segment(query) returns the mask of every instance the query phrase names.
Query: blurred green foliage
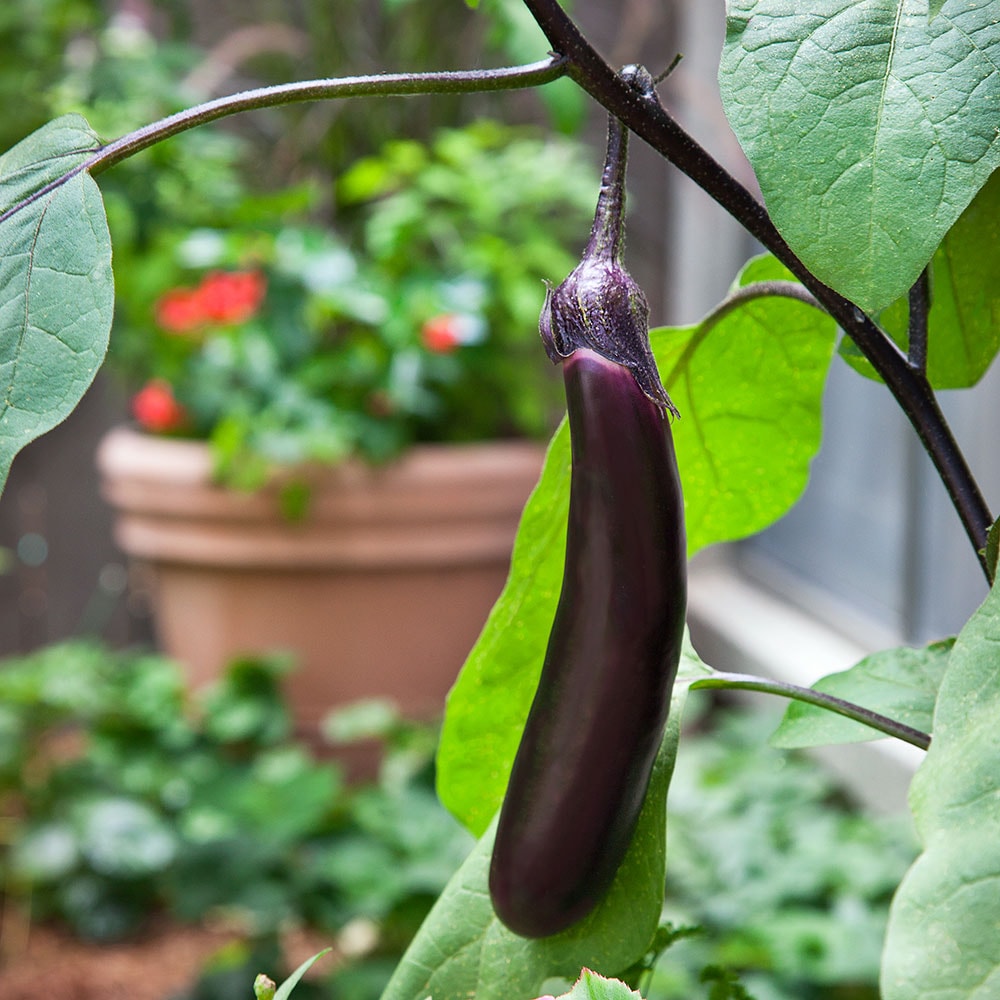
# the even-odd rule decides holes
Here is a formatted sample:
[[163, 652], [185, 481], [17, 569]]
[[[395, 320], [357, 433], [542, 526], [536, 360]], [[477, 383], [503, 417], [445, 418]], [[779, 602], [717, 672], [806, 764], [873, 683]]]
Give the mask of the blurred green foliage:
[[67, 59], [72, 58], [75, 42], [96, 26], [103, 14], [95, 0], [5, 0], [0, 6], [0, 52], [4, 53], [0, 65], [0, 101], [4, 109], [0, 122], [0, 150], [6, 150], [52, 117], [48, 91], [63, 75]]
[[257, 949], [277, 940], [280, 929], [308, 925], [336, 937], [349, 925], [366, 927], [369, 941], [360, 956], [337, 971], [349, 979], [372, 981], [386, 975], [470, 845], [470, 838], [436, 802], [431, 777], [435, 731], [382, 710], [379, 724], [364, 731], [386, 739], [386, 759], [378, 782], [349, 787], [335, 763], [319, 760], [289, 738], [290, 722], [280, 694], [280, 679], [289, 664], [275, 660], [236, 661], [214, 688], [192, 701], [176, 664], [159, 656], [110, 652], [96, 645], [71, 643], [6, 662], [0, 670], [0, 818], [7, 833], [0, 870], [11, 903], [30, 904], [33, 920], [59, 919], [83, 937], [105, 942], [133, 934], [159, 913], [180, 921], [224, 920]]
[[[546, 281], [558, 282], [571, 269], [591, 212], [597, 173], [582, 145], [478, 117], [469, 126], [441, 128], [433, 124], [482, 112], [429, 102], [435, 117], [427, 122], [409, 101], [405, 119], [387, 124], [399, 102], [340, 102], [281, 109], [179, 134], [99, 177], [112, 235], [117, 304], [109, 360], [137, 388], [150, 378], [165, 379], [190, 418], [186, 433], [214, 440], [219, 474], [233, 485], [254, 488], [274, 462], [337, 461], [355, 452], [379, 461], [416, 441], [478, 440], [548, 433], [560, 404], [560, 387], [537, 344], [537, 320]], [[221, 48], [211, 52], [172, 37], [185, 26], [178, 17], [153, 23], [121, 12], [79, 39], [47, 98], [51, 113], [80, 112], [104, 138], [114, 137], [206, 98], [211, 89], [262, 82], [243, 75], [259, 68], [254, 58], [234, 68]], [[349, 4], [337, 43], [369, 33], [337, 69], [320, 43], [332, 19], [310, 6], [288, 14], [294, 37], [312, 54], [285, 68], [285, 77], [357, 70], [376, 51], [417, 69], [431, 52], [416, 52], [436, 18], [474, 18], [468, 30], [504, 45], [503, 17], [428, 4]], [[259, 268], [268, 270], [268, 303], [258, 322], [185, 340], [156, 325], [155, 304], [166, 291], [197, 282], [206, 268]], [[455, 352], [428, 350], [420, 340], [425, 323], [455, 314], [475, 334]], [[324, 162], [297, 127], [297, 113], [315, 125], [315, 116], [332, 115], [328, 131], [350, 150]], [[233, 32], [251, 31], [250, 47], [268, 44], [264, 5], [256, 12], [219, 11], [217, 22]], [[347, 264], [335, 275], [326, 265], [335, 256]], [[365, 139], [353, 134], [351, 122], [365, 125]], [[387, 50], [372, 49], [375, 39], [386, 39]], [[295, 18], [316, 18], [307, 31]]]
[[[771, 749], [766, 743], [778, 716], [745, 711], [725, 713], [705, 732], [683, 739], [668, 799], [668, 849], [665, 917], [675, 927], [699, 928], [671, 946], [657, 964], [648, 991], [649, 1000], [688, 1000], [695, 997], [742, 996], [725, 979], [739, 972], [743, 987], [757, 1000], [877, 1000], [880, 953], [891, 895], [918, 851], [909, 817], [871, 817], [852, 804], [831, 774], [804, 754]], [[698, 984], [706, 967], [710, 972], [711, 992]]]
[[[591, 210], [594, 178], [577, 143], [483, 120], [465, 128], [439, 130], [429, 143], [394, 140], [378, 155], [360, 159], [342, 178], [338, 188], [344, 233], [295, 220], [309, 195], [303, 187], [264, 197], [246, 192], [228, 222], [194, 227], [165, 219], [141, 253], [134, 243], [116, 251], [117, 317], [110, 358], [137, 386], [151, 379], [166, 380], [188, 417], [181, 433], [213, 441], [219, 473], [232, 485], [254, 488], [274, 463], [334, 462], [354, 454], [381, 461], [415, 442], [479, 441], [521, 436], [541, 438], [551, 429], [561, 408], [561, 386], [538, 344], [537, 322], [546, 280], [557, 283], [571, 268]], [[258, 313], [236, 324], [216, 324], [180, 331], [159, 324], [157, 302], [200, 283], [209, 271], [257, 270], [266, 278], [267, 294]], [[435, 343], [434, 330], [459, 335], [451, 344]]]
[[[192, 701], [174, 664], [156, 655], [113, 653], [92, 644], [71, 643], [7, 662], [0, 671], [0, 817], [10, 832], [0, 868], [10, 899], [28, 901], [37, 919], [59, 918], [83, 936], [105, 941], [132, 933], [158, 912], [186, 922], [222, 918], [245, 932], [246, 945], [220, 956], [190, 997], [223, 997], [222, 987], [263, 968], [280, 973], [279, 929], [304, 924], [336, 936], [362, 931], [372, 944], [333, 974], [337, 998], [368, 1000], [377, 995], [430, 906], [472, 845], [470, 839], [440, 806], [432, 790], [433, 729], [403, 722], [384, 704], [363, 704], [333, 716], [326, 730], [335, 743], [382, 736], [389, 748], [377, 783], [348, 787], [334, 764], [316, 759], [289, 738], [289, 720], [280, 695], [281, 661], [237, 661], [215, 688]], [[663, 936], [670, 946], [641, 987], [650, 1000], [750, 995], [759, 1000], [876, 1000], [879, 951], [889, 898], [917, 849], [906, 820], [867, 817], [849, 802], [833, 779], [807, 756], [770, 750], [765, 745], [772, 719], [741, 713], [714, 719], [708, 731], [684, 739], [669, 799], [666, 919], [683, 933]]]

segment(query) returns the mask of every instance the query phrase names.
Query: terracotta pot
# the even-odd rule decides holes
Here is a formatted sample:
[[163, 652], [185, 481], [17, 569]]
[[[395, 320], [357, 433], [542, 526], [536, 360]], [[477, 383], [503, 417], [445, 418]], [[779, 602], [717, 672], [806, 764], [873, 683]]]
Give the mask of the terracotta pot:
[[116, 511], [116, 539], [126, 554], [146, 564], [152, 575], [155, 625], [163, 650], [182, 662], [194, 686], [208, 683], [235, 655], [278, 650], [293, 651], [300, 667], [288, 677], [287, 691], [300, 731], [308, 734], [331, 707], [371, 696], [390, 697], [411, 717], [436, 714], [504, 583], [520, 511], [540, 472], [544, 450], [526, 442], [416, 447], [395, 463], [375, 469], [359, 463], [302, 473], [313, 493], [307, 516], [302, 522], [290, 522], [279, 513], [278, 483], [252, 495], [230, 491], [211, 483], [211, 458], [205, 444], [153, 437], [117, 428], [102, 441], [98, 455], [103, 494]]

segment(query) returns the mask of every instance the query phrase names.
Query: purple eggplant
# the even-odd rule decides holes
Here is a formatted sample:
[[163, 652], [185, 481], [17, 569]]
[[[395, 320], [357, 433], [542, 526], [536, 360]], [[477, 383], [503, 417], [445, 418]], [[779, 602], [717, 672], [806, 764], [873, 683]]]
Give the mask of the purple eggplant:
[[664, 730], [680, 655], [686, 608], [686, 552], [682, 496], [667, 412], [675, 412], [660, 382], [649, 346], [646, 299], [621, 264], [626, 134], [619, 121], [609, 124], [608, 161], [590, 241], [580, 265], [547, 299], [539, 326], [550, 356], [563, 366], [572, 448], [572, 475], [563, 584], [540, 678], [513, 767], [499, 819], [490, 870], [490, 893], [497, 916], [513, 931], [529, 938], [562, 932], [585, 917], [607, 892], [631, 841]]

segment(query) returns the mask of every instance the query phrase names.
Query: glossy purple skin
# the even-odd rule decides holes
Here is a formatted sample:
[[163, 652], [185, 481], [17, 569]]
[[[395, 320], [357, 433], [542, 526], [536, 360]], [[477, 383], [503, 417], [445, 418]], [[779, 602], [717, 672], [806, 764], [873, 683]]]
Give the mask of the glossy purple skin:
[[528, 938], [557, 934], [583, 919], [607, 892], [631, 841], [665, 725], [680, 655], [686, 608], [686, 554], [682, 496], [669, 426], [657, 405], [642, 392], [629, 370], [587, 349], [578, 349], [563, 362], [572, 444], [572, 479], [563, 585], [540, 680], [516, 757], [499, 821], [490, 872], [490, 890], [495, 912], [510, 929]]

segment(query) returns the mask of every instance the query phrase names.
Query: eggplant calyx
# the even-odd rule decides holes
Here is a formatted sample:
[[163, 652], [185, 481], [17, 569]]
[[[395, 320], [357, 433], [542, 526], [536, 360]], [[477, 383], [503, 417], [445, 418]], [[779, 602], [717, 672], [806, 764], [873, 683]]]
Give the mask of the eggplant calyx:
[[[648, 329], [649, 308], [644, 293], [623, 265], [625, 186], [628, 133], [619, 119], [609, 116], [607, 153], [600, 192], [589, 240], [579, 264], [557, 288], [548, 288], [539, 323], [541, 336], [549, 359], [558, 364], [578, 349], [587, 348], [630, 370], [642, 391], [664, 412], [680, 416], [664, 388], [649, 344]], [[641, 92], [649, 85], [648, 74], [629, 66], [624, 72], [634, 87]]]

